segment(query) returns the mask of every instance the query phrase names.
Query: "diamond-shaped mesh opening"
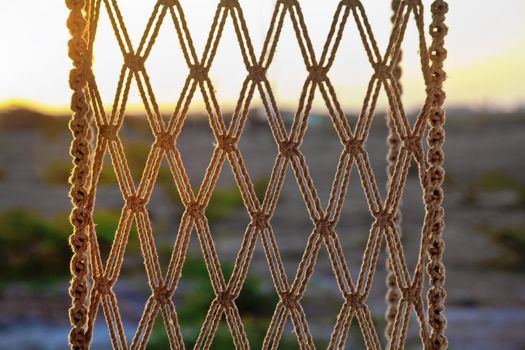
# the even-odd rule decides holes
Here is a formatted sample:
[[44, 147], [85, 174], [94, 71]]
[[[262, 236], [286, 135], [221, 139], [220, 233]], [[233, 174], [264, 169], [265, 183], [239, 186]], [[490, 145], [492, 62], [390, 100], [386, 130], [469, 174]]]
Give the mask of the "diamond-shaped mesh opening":
[[333, 20], [333, 16], [336, 11], [339, 1], [335, 0], [327, 0], [323, 2], [323, 11], [319, 11], [318, 1], [312, 0], [305, 0], [300, 3], [305, 22], [308, 28], [315, 26], [317, 30], [312, 30], [308, 32], [312, 45], [317, 57], [320, 57]]
[[[370, 165], [374, 172], [374, 176], [378, 191], [383, 199], [385, 199], [387, 195], [388, 182], [389, 176], [388, 176], [390, 164], [395, 165], [394, 159], [397, 159], [397, 152], [390, 153], [390, 146], [388, 141], [389, 133], [387, 125], [390, 112], [379, 111], [374, 114], [372, 124], [370, 128], [369, 135], [366, 142], [365, 149], [367, 153], [367, 158]], [[380, 95], [384, 96], [383, 90]], [[389, 160], [392, 155], [392, 162]], [[357, 174], [357, 166], [356, 168], [356, 176]]]
[[345, 258], [349, 268], [350, 273], [354, 281], [358, 281], [357, 280], [362, 259], [362, 252], [364, 252], [370, 235], [370, 230], [374, 221], [367, 204], [367, 200], [359, 178], [357, 165], [353, 162], [350, 174], [348, 188], [341, 210], [341, 215], [335, 229], [338, 234], [342, 249], [345, 253]]
[[233, 22], [229, 17], [225, 23], [215, 54], [216, 58], [210, 68], [209, 74], [210, 78], [213, 82], [215, 93], [220, 108], [228, 125], [233, 113], [247, 74], [238, 42]]
[[246, 22], [246, 25], [250, 34], [250, 38], [257, 58], [261, 51], [266, 37], [267, 31], [270, 26], [272, 14], [274, 10], [275, 4], [272, 2], [263, 1], [256, 3], [250, 0], [239, 0], [243, 12], [243, 16]]
[[275, 291], [272, 281], [272, 277], [268, 268], [261, 241], [257, 239], [252, 262], [248, 271], [247, 277], [242, 289], [236, 302], [251, 348], [261, 348], [272, 318], [273, 312], [279, 299]]
[[117, 89], [119, 78], [119, 72], [121, 71], [124, 60], [113, 31], [109, 17], [105, 8], [101, 7], [99, 18], [97, 25], [96, 36], [93, 44], [93, 58], [92, 69], [94, 73], [97, 84], [98, 91], [105, 106], [109, 114]]
[[217, 3], [208, 3], [204, 7], [202, 3], [191, 0], [181, 0], [179, 3], [185, 14], [186, 22], [194, 44], [196, 52], [200, 56], [203, 51], [210, 32], [209, 29], [217, 10]]
[[[126, 26], [126, 30], [131, 41], [134, 45], [138, 45], [142, 37], [147, 24], [149, 15], [151, 14], [154, 8], [154, 2], [149, 2], [145, 4], [139, 0], [132, 0], [116, 4], [119, 6], [115, 10], [115, 16], [118, 16], [118, 12], [120, 13]], [[103, 2], [101, 7], [105, 10], [107, 8]]]
[[[192, 108], [186, 118], [177, 141], [177, 147], [183, 164], [191, 185], [196, 192], [202, 182], [213, 153], [214, 145], [216, 141], [210, 128], [206, 116], [202, 114], [196, 114], [196, 110]], [[198, 91], [196, 95], [200, 94]]]
[[407, 181], [405, 186], [405, 190], [401, 202], [400, 214], [401, 216], [401, 239], [405, 252], [406, 261], [410, 271], [416, 267], [419, 250], [421, 246], [421, 229], [424, 225], [425, 215], [424, 205], [421, 200], [423, 194], [417, 169], [417, 166], [413, 160], [411, 165], [412, 171], [409, 169]]
[[[267, 189], [278, 152], [278, 148], [276, 143], [265, 111], [262, 107], [258, 108], [254, 107], [249, 110], [243, 133], [238, 145], [240, 153], [243, 157], [243, 161], [247, 171], [253, 183], [255, 193], [260, 202], [262, 203]], [[256, 106], [261, 104], [261, 100], [256, 91], [252, 105]]]
[[[136, 1], [119, 7], [118, 1], [103, 2], [110, 20], [102, 30], [114, 32], [120, 49], [112, 53], [125, 67], [109, 67], [121, 81], [102, 97], [95, 80], [80, 73], [81, 82], [88, 80], [91, 106], [98, 132], [99, 148], [92, 165], [112, 165], [118, 176], [107, 178], [118, 186], [117, 206], [122, 209], [121, 229], [113, 228], [113, 250], [105, 254], [110, 266], [104, 271], [96, 243], [89, 246], [92, 309], [103, 300], [113, 347], [143, 348], [151, 337], [150, 347], [249, 348], [249, 332], [257, 332], [251, 346], [263, 340], [268, 347], [279, 344], [285, 348], [340, 347], [357, 323], [367, 348], [380, 348], [376, 319], [381, 319], [385, 310], [368, 309], [377, 298], [378, 281], [390, 270], [388, 329], [395, 327], [388, 337], [389, 347], [404, 348], [405, 329], [420, 329], [422, 341], [442, 349], [447, 346], [443, 337], [441, 245], [441, 157], [435, 150], [427, 165], [422, 145], [427, 119], [434, 122], [429, 142], [439, 151], [442, 141], [440, 69], [419, 88], [432, 93], [420, 119], [407, 119], [395, 69], [403, 35], [419, 36], [419, 32], [404, 32], [404, 20], [415, 12], [419, 29], [423, 27], [421, 1], [401, 1], [390, 39], [378, 46], [361, 1], [333, 1], [318, 15], [315, 2], [277, 1], [271, 20], [262, 24], [269, 39], [258, 42], [255, 52], [240, 4], [234, 0], [224, 0], [211, 7], [196, 2], [171, 0], [154, 3], [143, 18], [141, 11], [133, 11]], [[417, 218], [419, 228], [423, 220], [420, 272], [412, 273], [411, 258], [405, 258], [396, 212], [400, 209], [411, 156], [430, 171], [424, 178], [426, 218]], [[353, 41], [364, 47], [367, 63], [358, 63], [372, 87], [361, 102], [353, 104], [344, 89], [331, 81], [343, 75], [334, 60], [341, 45], [339, 36], [353, 22]], [[256, 158], [254, 146], [241, 141], [249, 136], [243, 113], [254, 119], [262, 104], [272, 135], [266, 128], [267, 161], [277, 163], [263, 187], [256, 176], [271, 169], [243, 162], [241, 157]], [[77, 157], [73, 192], [75, 206], [86, 209], [88, 219], [103, 222], [101, 206], [84, 182], [85, 150], [76, 142], [72, 153]], [[155, 90], [169, 72], [158, 68], [179, 61], [180, 72], [172, 67], [173, 93], [181, 95], [163, 118]], [[267, 262], [273, 284], [260, 284], [269, 291], [267, 296], [257, 294], [259, 286], [248, 273], [254, 248], [262, 245], [254, 260]], [[90, 344], [94, 324], [77, 313], [71, 340]], [[392, 312], [400, 299], [423, 320], [420, 327], [405, 327], [403, 312]], [[353, 211], [346, 192], [348, 181], [362, 185], [364, 195], [352, 199], [367, 203]], [[120, 322], [126, 313], [126, 285], [136, 287], [138, 304], [128, 321]], [[260, 306], [254, 299], [273, 305], [272, 322], [250, 323]], [[83, 254], [83, 217], [75, 210], [75, 254]], [[430, 261], [430, 292], [435, 294], [428, 311], [423, 301], [425, 275], [423, 265]], [[432, 12], [434, 27], [442, 25], [447, 5], [441, 0], [435, 0]], [[79, 264], [73, 282], [74, 309], [84, 302], [78, 282], [84, 282]], [[440, 68], [443, 30], [434, 32], [433, 64]], [[139, 118], [131, 119], [124, 107], [140, 102], [139, 112], [147, 117], [148, 127], [143, 127]], [[382, 102], [375, 98], [382, 95], [388, 112], [388, 123], [377, 111]], [[91, 30], [99, 24], [91, 11], [98, 6], [88, 1]], [[426, 45], [418, 47], [424, 65], [430, 64]], [[354, 218], [364, 226], [355, 230], [358, 242], [350, 240]], [[362, 107], [349, 122], [344, 112], [353, 106]], [[297, 97], [284, 101], [279, 91], [297, 91]], [[75, 93], [72, 105], [78, 109], [85, 101]], [[319, 308], [319, 297], [339, 305]], [[245, 79], [256, 98], [239, 87]], [[170, 45], [168, 56], [153, 46]], [[71, 24], [85, 13], [73, 10]], [[101, 157], [106, 150], [112, 155], [110, 164]], [[133, 238], [142, 248], [134, 257]], [[310, 34], [314, 22], [325, 28]], [[357, 250], [363, 259], [347, 258]], [[86, 133], [76, 132], [77, 141], [83, 141]], [[82, 66], [77, 54], [72, 54], [76, 66]], [[266, 53], [258, 59], [261, 42]], [[124, 278], [118, 279], [121, 259]], [[195, 115], [197, 110], [206, 112], [201, 119]], [[386, 161], [387, 152], [399, 153]], [[107, 75], [96, 66], [94, 74]], [[138, 24], [128, 32], [128, 23]], [[385, 144], [388, 129], [392, 138]], [[78, 333], [86, 326], [87, 336]], [[168, 40], [175, 32], [178, 40]], [[401, 140], [391, 142], [396, 133]], [[347, 175], [352, 163], [353, 176]], [[327, 29], [334, 22], [334, 31]]]
[[[152, 292], [148, 286], [146, 272], [143, 265], [143, 259], [140, 253], [140, 244], [135, 223], [133, 225], [130, 233], [128, 245], [124, 254], [124, 262], [122, 268], [120, 277], [115, 284], [114, 289], [122, 320], [127, 339], [131, 339], [137, 327], [147, 300]], [[101, 312], [100, 317], [103, 317]]]
[[308, 283], [308, 285], [301, 303], [305, 312], [312, 335], [316, 342], [317, 348], [327, 348], [333, 328], [336, 323], [336, 319], [344, 300], [342, 296], [336, 279], [333, 273], [329, 257], [326, 246], [323, 245], [319, 251], [316, 264], [315, 269]]
[[[339, 45], [330, 70], [327, 75], [330, 79], [338, 98], [340, 104], [348, 119], [350, 124], [353, 128], [357, 122], [370, 80], [374, 71], [368, 57], [360, 36], [356, 22], [351, 13], [349, 13], [342, 35]], [[323, 44], [327, 39], [326, 35], [322, 40]]]
[[267, 77], [271, 85], [271, 88], [276, 99], [284, 122], [288, 131], [297, 110], [302, 90], [306, 80], [308, 73], [303, 60], [292, 22], [288, 14], [284, 19], [281, 32], [276, 47], [272, 63], [269, 67], [267, 73]]
[[233, 266], [242, 242], [245, 240], [246, 230], [250, 222], [250, 218], [243, 202], [243, 198], [238, 186], [233, 178], [234, 176], [227, 161], [226, 161], [219, 177], [217, 186], [211, 196], [205, 214], [215, 241], [215, 246], [219, 259], [222, 263], [226, 281], [230, 278]]
[[139, 184], [145, 169], [148, 158], [152, 148], [153, 141], [153, 137], [149, 136], [150, 137], [143, 137], [134, 139], [132, 138], [125, 138], [123, 142], [123, 149], [129, 169], [131, 175], [137, 186]]
[[178, 97], [182, 90], [189, 72], [177, 35], [176, 27], [173, 23], [170, 12], [166, 12], [164, 21], [158, 30], [158, 36], [144, 65], [148, 73], [150, 82], [161, 111], [165, 118], [170, 116], [174, 112]]
[[358, 320], [354, 317], [352, 321], [347, 335], [346, 346], [352, 349], [367, 349], [365, 341], [362, 330]]
[[[188, 252], [176, 292], [173, 297], [178, 319], [185, 345], [189, 348], [193, 348], [199, 337], [200, 330], [206, 315], [214, 297], [213, 289], [210, 283], [208, 272], [198, 243], [198, 238], [193, 231], [188, 250]], [[167, 342], [167, 336], [164, 331], [163, 337], [165, 342]]]
[[[404, 69], [400, 81], [403, 93], [402, 98], [403, 104], [412, 126], [415, 121], [415, 119], [423, 107], [426, 98], [424, 77], [422, 70], [421, 53], [420, 46], [430, 42], [428, 35], [426, 35], [426, 27], [419, 28], [416, 18], [419, 18], [419, 14], [416, 16], [412, 14], [408, 23], [403, 42], [401, 46], [402, 55], [401, 62], [401, 67], [415, 67], [412, 69]], [[422, 44], [419, 38], [420, 30], [425, 40]]]
[[161, 269], [165, 273], [170, 261], [176, 240], [179, 234], [179, 227], [184, 209], [176, 183], [175, 183], [166, 159], [162, 159], [158, 172], [157, 183], [152, 192], [148, 208], [149, 215], [155, 235], [155, 241]]
[[275, 237], [289, 282], [292, 282], [297, 270], [298, 265], [302, 257], [308, 238], [312, 232], [314, 227], [310, 218], [302, 196], [300, 192], [290, 164], [286, 171], [286, 175], [271, 223]]
[[[315, 167], [309, 166], [309, 172], [314, 184], [322, 206], [326, 208], [332, 189], [332, 187], [339, 163], [344, 160], [343, 152], [344, 148], [330, 117], [326, 112], [326, 108], [319, 108], [317, 112], [311, 111], [307, 121], [308, 126], [300, 149], [303, 154], [308, 165], [315, 164]], [[323, 102], [319, 91], [317, 91], [314, 100], [322, 104]], [[332, 152], [325, 152], [328, 148]]]

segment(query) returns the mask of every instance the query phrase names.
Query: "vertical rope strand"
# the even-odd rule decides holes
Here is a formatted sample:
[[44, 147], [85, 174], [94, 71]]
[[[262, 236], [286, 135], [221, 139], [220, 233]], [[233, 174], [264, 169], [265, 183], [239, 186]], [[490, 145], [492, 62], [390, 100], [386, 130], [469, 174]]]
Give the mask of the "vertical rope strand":
[[[397, 305], [400, 299], [400, 294], [397, 286], [395, 274], [393, 270], [391, 259], [387, 255], [386, 262], [386, 268], [387, 274], [386, 278], [387, 292], [385, 298], [387, 305], [385, 316], [386, 324], [384, 336], [388, 340], [392, 331], [397, 312]], [[388, 182], [387, 187], [391, 186], [393, 176], [395, 169], [396, 161], [399, 155], [401, 147], [401, 139], [395, 129], [393, 118], [394, 111], [390, 111], [387, 115], [388, 137], [387, 135], [388, 148], [387, 160]], [[402, 93], [400, 80], [402, 75], [401, 61], [402, 57], [402, 51], [400, 50], [398, 58], [393, 68], [393, 76], [400, 88], [400, 93]], [[392, 11], [391, 21], [394, 25], [401, 0], [392, 0]], [[398, 210], [395, 215], [394, 222], [401, 233], [401, 212]]]
[[430, 31], [432, 41], [430, 50], [431, 67], [430, 65], [431, 81], [427, 93], [432, 97], [432, 104], [430, 116], [428, 122], [430, 128], [427, 140], [429, 147], [427, 158], [428, 165], [426, 198], [428, 210], [433, 213], [433, 222], [431, 228], [431, 240], [428, 250], [429, 262], [427, 266], [427, 270], [430, 280], [430, 288], [427, 294], [429, 323], [431, 327], [430, 344], [432, 350], [441, 350], [447, 347], [448, 342], [444, 333], [446, 326], [446, 320], [443, 314], [446, 295], [444, 288], [445, 280], [445, 268], [442, 261], [444, 249], [444, 242], [442, 236], [442, 232], [444, 228], [444, 211], [442, 206], [443, 196], [442, 184], [444, 179], [444, 171], [443, 166], [444, 156], [442, 148], [445, 138], [445, 132], [443, 127], [445, 122], [445, 113], [442, 107], [446, 96], [442, 86], [447, 76], [443, 68], [447, 53], [444, 44], [448, 28], [445, 24], [445, 16], [448, 11], [448, 4], [443, 0], [436, 0], [431, 4], [432, 20]]
[[85, 327], [87, 323], [88, 269], [88, 251], [89, 247], [88, 238], [89, 212], [86, 208], [89, 190], [90, 166], [90, 113], [86, 95], [84, 91], [87, 81], [90, 59], [87, 54], [88, 46], [85, 38], [87, 23], [84, 13], [86, 6], [86, 0], [67, 0], [66, 4], [70, 11], [67, 24], [71, 37], [68, 43], [68, 52], [73, 64], [69, 77], [69, 84], [73, 92], [71, 100], [72, 118], [69, 125], [73, 136], [70, 151], [73, 161], [73, 168], [70, 180], [70, 196], [73, 207], [70, 218], [73, 228], [73, 232], [69, 240], [73, 253], [70, 266], [72, 276], [69, 291], [72, 301], [69, 311], [70, 322], [72, 326], [69, 336], [70, 349], [88, 349]]

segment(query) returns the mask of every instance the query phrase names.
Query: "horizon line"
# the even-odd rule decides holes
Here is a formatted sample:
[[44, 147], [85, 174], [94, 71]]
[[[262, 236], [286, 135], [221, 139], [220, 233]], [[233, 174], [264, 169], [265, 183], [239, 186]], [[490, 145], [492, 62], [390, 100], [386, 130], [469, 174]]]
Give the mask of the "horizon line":
[[[65, 116], [71, 114], [71, 110], [68, 104], [57, 105], [44, 103], [26, 98], [19, 98], [15, 97], [0, 100], [0, 112], [19, 109], [24, 109], [52, 116]], [[445, 109], [452, 110], [469, 110], [475, 112], [482, 111], [506, 112], [510, 113], [523, 111], [525, 108], [525, 102], [521, 105], [505, 106], [494, 104], [471, 104], [445, 103]], [[145, 115], [146, 111], [141, 103], [135, 103], [127, 105], [125, 111], [130, 115]], [[192, 103], [187, 114], [188, 115], [208, 114], [206, 109], [204, 103]], [[165, 103], [159, 103], [159, 107], [161, 114], [173, 114], [175, 108], [173, 104]], [[235, 110], [235, 104], [231, 103], [221, 105], [221, 114], [231, 115]], [[291, 107], [289, 103], [283, 103], [283, 108], [279, 108], [279, 111], [287, 113], [294, 113], [297, 108]], [[318, 114], [329, 114], [328, 111], [312, 106], [311, 113]], [[249, 110], [255, 109], [264, 110], [263, 104], [254, 102]], [[407, 114], [419, 113], [419, 108], [404, 108]], [[350, 109], [346, 108], [343, 113], [360, 113], [361, 108]], [[384, 106], [377, 106], [376, 113], [386, 113], [388, 108]], [[111, 105], [104, 105], [107, 110], [111, 109]]]

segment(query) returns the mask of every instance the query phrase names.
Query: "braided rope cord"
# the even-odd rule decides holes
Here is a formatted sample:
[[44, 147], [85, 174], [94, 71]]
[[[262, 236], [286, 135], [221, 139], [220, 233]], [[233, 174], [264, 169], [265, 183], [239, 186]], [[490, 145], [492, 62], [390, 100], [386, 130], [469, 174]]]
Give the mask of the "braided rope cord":
[[[177, 289], [191, 234], [196, 232], [215, 297], [209, 308], [195, 343], [195, 349], [209, 349], [221, 319], [225, 317], [236, 349], [249, 349], [250, 345], [236, 303], [245, 280], [257, 240], [261, 240], [274, 286], [279, 299], [262, 345], [262, 349], [277, 349], [287, 320], [291, 320], [300, 350], [316, 348], [301, 301], [313, 272], [320, 247], [326, 248], [343, 301], [327, 347], [331, 349], [344, 349], [352, 319], [357, 318], [367, 349], [380, 349], [381, 345], [367, 303], [383, 240], [387, 246], [391, 287], [399, 292], [398, 302], [389, 310], [388, 349], [403, 349], [406, 338], [410, 311], [414, 310], [419, 324], [421, 341], [425, 349], [443, 349], [446, 345], [443, 316], [444, 280], [441, 201], [443, 124], [443, 69], [446, 2], [435, 0], [432, 6], [432, 44], [429, 50], [425, 41], [422, 0], [401, 0], [396, 4], [391, 36], [385, 52], [381, 54], [360, 0], [339, 1], [321, 56], [316, 56], [298, 0], [277, 0], [260, 56], [255, 53], [240, 4], [237, 0], [219, 0], [203, 53], [198, 56], [179, 0], [159, 0], [155, 4], [139, 43], [135, 49], [116, 0], [67, 0], [71, 12], [68, 26], [71, 32], [70, 53], [74, 66], [71, 75], [73, 117], [72, 121], [74, 169], [71, 177], [74, 231], [71, 240], [73, 249], [71, 294], [72, 298], [70, 344], [72, 349], [88, 349], [91, 339], [95, 320], [100, 307], [107, 324], [113, 349], [145, 349], [156, 317], [161, 313], [171, 349], [183, 349], [185, 345], [172, 298]], [[250, 217], [229, 280], [224, 278], [205, 212], [224, 162], [230, 165]], [[329, 75], [348, 20], [354, 19], [373, 72], [356, 125], [352, 128], [340, 105]], [[327, 205], [322, 206], [301, 148], [316, 90], [320, 92], [340, 141], [342, 150]], [[293, 279], [288, 279], [270, 221], [275, 211], [288, 166], [290, 166], [314, 226]], [[167, 122], [162, 118], [145, 64], [165, 18], [172, 22], [189, 72], [173, 113]], [[272, 62], [286, 16], [291, 22], [308, 73], [290, 131], [286, 130], [266, 73]], [[237, 144], [242, 134], [252, 99], [257, 90], [261, 97], [273, 137], [279, 149], [264, 198], [259, 201]], [[120, 274], [125, 249], [133, 221], [137, 227], [150, 293], [131, 343], [127, 342], [113, 287]], [[164, 156], [185, 208], [166, 272], [162, 274], [147, 206]], [[375, 219], [371, 227], [357, 280], [353, 281], [336, 228], [343, 207], [352, 167], [356, 168], [371, 213]], [[176, 144], [195, 91], [201, 92], [216, 143], [202, 182], [195, 195]], [[231, 19], [247, 73], [230, 124], [226, 125], [209, 75], [226, 22]], [[130, 172], [119, 133], [122, 124], [132, 79], [136, 82], [155, 139], [138, 185]], [[412, 127], [402, 107], [399, 77], [400, 48], [410, 15], [415, 18], [419, 36], [422, 73], [427, 87], [427, 100]], [[107, 12], [124, 61], [120, 74], [111, 111], [105, 111], [95, 77], [90, 69], [98, 18], [103, 5]], [[412, 158], [417, 165], [426, 207], [417, 265], [411, 275], [405, 261], [397, 219], [404, 186]], [[94, 209], [98, 181], [106, 152], [110, 154], [119, 187], [125, 202], [108, 259], [102, 260], [92, 213]], [[365, 146], [381, 88], [386, 91], [390, 108], [390, 132], [389, 181], [386, 199], [381, 198]], [[428, 320], [421, 295], [425, 262], [431, 285], [428, 295]], [[91, 113], [97, 129], [96, 145], [91, 156], [89, 144]], [[421, 144], [428, 125], [428, 150], [426, 163]]]
[[[386, 278], [387, 292], [385, 296], [387, 307], [385, 314], [386, 323], [385, 332], [386, 339], [388, 339], [392, 330], [396, 315], [397, 306], [400, 299], [400, 294], [396, 282], [395, 274], [392, 267], [390, 259], [386, 259], [386, 266], [387, 276]], [[394, 127], [391, 114], [396, 112], [387, 113], [387, 120], [388, 134], [387, 138], [388, 146], [387, 162], [388, 162], [387, 168], [389, 179], [389, 183], [394, 172], [396, 160], [398, 158], [401, 147], [401, 140]], [[402, 92], [400, 81], [402, 74], [401, 60], [402, 52], [400, 51], [398, 60], [392, 71], [394, 77], [397, 81], [401, 94]], [[392, 0], [391, 6], [393, 13], [391, 17], [392, 24], [395, 23], [397, 11], [401, 3], [401, 0]], [[401, 217], [401, 211], [398, 209], [394, 221], [400, 231]]]
[[85, 326], [88, 319], [87, 303], [88, 291], [88, 254], [89, 244], [87, 230], [89, 229], [90, 219], [87, 203], [89, 189], [90, 169], [90, 116], [89, 107], [84, 91], [87, 81], [88, 69], [90, 62], [87, 50], [86, 33], [87, 23], [84, 17], [86, 2], [81, 0], [67, 0], [66, 4], [70, 11], [67, 23], [71, 36], [68, 45], [68, 51], [74, 67], [70, 72], [69, 83], [73, 93], [71, 100], [71, 107], [73, 114], [70, 125], [73, 137], [70, 152], [73, 159], [73, 168], [70, 180], [71, 187], [70, 196], [73, 207], [70, 218], [74, 229], [69, 241], [73, 251], [70, 267], [72, 275], [69, 291], [72, 302], [69, 315], [72, 327], [69, 335], [69, 339], [72, 349], [87, 349], [86, 334]]
[[442, 262], [442, 258], [444, 250], [444, 242], [442, 236], [442, 232], [444, 228], [444, 211], [442, 207], [443, 196], [442, 185], [444, 178], [444, 170], [442, 166], [444, 158], [442, 147], [445, 140], [445, 132], [443, 127], [445, 122], [445, 113], [442, 107], [445, 99], [445, 93], [443, 89], [443, 83], [447, 77], [443, 68], [447, 53], [443, 43], [449, 28], [445, 25], [445, 16], [448, 11], [448, 4], [442, 0], [433, 2], [431, 10], [433, 17], [430, 32], [433, 40], [429, 51], [432, 64], [430, 68], [432, 77], [432, 83], [428, 88], [433, 100], [430, 116], [428, 122], [430, 129], [427, 140], [429, 147], [427, 154], [428, 170], [428, 185], [426, 194], [427, 210], [432, 213], [433, 218], [428, 249], [429, 262], [427, 266], [427, 270], [430, 280], [430, 288], [427, 294], [429, 322], [432, 328], [431, 339], [431, 349], [440, 350], [446, 348], [448, 343], [444, 333], [447, 321], [443, 315], [446, 293], [444, 289], [445, 277], [445, 267]]

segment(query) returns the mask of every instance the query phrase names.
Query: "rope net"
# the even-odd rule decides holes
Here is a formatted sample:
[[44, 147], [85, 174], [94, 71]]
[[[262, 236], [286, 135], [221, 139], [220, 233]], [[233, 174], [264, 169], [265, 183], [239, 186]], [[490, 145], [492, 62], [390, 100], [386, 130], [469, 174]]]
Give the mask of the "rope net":
[[[261, 240], [275, 289], [279, 299], [262, 345], [264, 349], [277, 349], [286, 321], [290, 318], [300, 349], [314, 349], [314, 342], [301, 302], [314, 268], [320, 246], [325, 246], [344, 302], [341, 307], [329, 341], [328, 349], [343, 349], [353, 318], [358, 321], [367, 349], [381, 349], [380, 343], [367, 302], [382, 243], [386, 241], [388, 300], [386, 335], [388, 349], [404, 349], [411, 310], [417, 317], [422, 349], [446, 349], [444, 308], [443, 217], [442, 201], [444, 124], [443, 62], [447, 55], [444, 49], [446, 2], [434, 0], [431, 7], [430, 46], [426, 43], [422, 0], [393, 0], [392, 32], [385, 52], [380, 52], [362, 2], [358, 0], [343, 0], [339, 2], [320, 58], [315, 54], [302, 13], [299, 0], [277, 0], [261, 53], [256, 56], [241, 6], [237, 0], [219, 0], [203, 53], [197, 54], [179, 0], [157, 0], [139, 44], [134, 48], [116, 0], [65, 0], [70, 12], [67, 24], [71, 34], [69, 53], [74, 66], [70, 73], [72, 119], [70, 125], [73, 136], [71, 151], [74, 165], [71, 177], [72, 223], [74, 230], [70, 238], [72, 249], [70, 294], [72, 299], [70, 343], [71, 349], [89, 349], [97, 312], [101, 308], [108, 326], [113, 349], [145, 349], [156, 317], [161, 314], [171, 349], [184, 349], [184, 342], [172, 297], [176, 291], [192, 231], [198, 237], [215, 296], [199, 332], [195, 349], [210, 348], [221, 317], [225, 317], [236, 349], [250, 349], [249, 343], [236, 303], [244, 283], [257, 240]], [[230, 165], [251, 220], [246, 228], [230, 279], [224, 278], [206, 216], [206, 209], [224, 162]], [[339, 47], [344, 28], [349, 21], [355, 21], [373, 72], [357, 123], [352, 128], [345, 116], [328, 75]], [[323, 207], [312, 181], [305, 158], [300, 148], [316, 90], [321, 93], [343, 149], [340, 157], [327, 206]], [[290, 165], [315, 228], [310, 234], [293, 280], [288, 280], [271, 224], [286, 170]], [[144, 63], [147, 59], [163, 21], [174, 26], [189, 73], [171, 118], [167, 122], [162, 118]], [[266, 73], [271, 64], [286, 15], [290, 17], [308, 73], [290, 131], [286, 130]], [[119, 276], [132, 221], [136, 224], [151, 294], [131, 342], [127, 342], [113, 287]], [[264, 199], [259, 201], [238, 147], [252, 98], [256, 92], [260, 95], [278, 151]], [[185, 209], [166, 273], [162, 274], [147, 207], [162, 161], [165, 156]], [[357, 281], [353, 280], [335, 227], [339, 219], [352, 167], [357, 169], [370, 212], [374, 216]], [[196, 89], [202, 93], [216, 144], [198, 193], [193, 192], [176, 143]], [[212, 65], [226, 20], [232, 20], [244, 64], [246, 75], [234, 113], [228, 126], [223, 118], [208, 71]], [[119, 133], [132, 80], [136, 82], [155, 139], [138, 186], [133, 181]], [[108, 14], [124, 61], [111, 111], [105, 112], [91, 66], [97, 23], [102, 4]], [[106, 151], [110, 154], [125, 204], [107, 261], [102, 261], [93, 214], [98, 180]], [[418, 33], [420, 62], [426, 88], [426, 100], [414, 123], [410, 125], [401, 102], [400, 68], [401, 48], [408, 20], [413, 15]], [[412, 272], [407, 266], [400, 237], [399, 206], [411, 161], [417, 165], [425, 209], [417, 264]], [[386, 199], [381, 198], [365, 146], [381, 88], [386, 92], [389, 108], [389, 179]], [[429, 286], [425, 294], [423, 286], [426, 279]]]

